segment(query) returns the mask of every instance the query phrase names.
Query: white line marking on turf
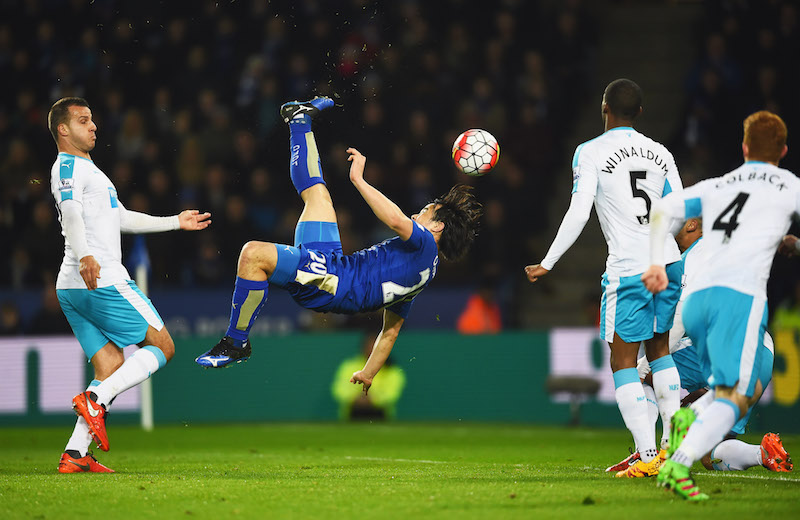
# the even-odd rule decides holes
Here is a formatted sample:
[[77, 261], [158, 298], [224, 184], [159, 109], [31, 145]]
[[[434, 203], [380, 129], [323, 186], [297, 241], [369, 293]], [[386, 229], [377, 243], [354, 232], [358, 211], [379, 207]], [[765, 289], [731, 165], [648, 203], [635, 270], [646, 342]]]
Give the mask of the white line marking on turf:
[[792, 482], [799, 483], [800, 479], [767, 476], [747, 474], [736, 474], [742, 472], [736, 472], [733, 471], [729, 472], [709, 472], [700, 474], [704, 477], [707, 476], [722, 477], [755, 479], [777, 481]]
[[[733, 478], [739, 478], [765, 480], [800, 483], [800, 479], [794, 478], [789, 478], [748, 474], [744, 474], [740, 471], [728, 471], [724, 472], [716, 471], [713, 472], [709, 471], [708, 472], [698, 473], [694, 473], [693, 476], [701, 476], [701, 478], [707, 476]], [[606, 473], [603, 468], [588, 466], [583, 466], [581, 470], [595, 470]]]
[[416, 463], [439, 464], [445, 464], [449, 462], [445, 461], [423, 460], [396, 458], [367, 457], [361, 457], [347, 456], [344, 458], [351, 460], [366, 460], [373, 461], [396, 462], [411, 462]]

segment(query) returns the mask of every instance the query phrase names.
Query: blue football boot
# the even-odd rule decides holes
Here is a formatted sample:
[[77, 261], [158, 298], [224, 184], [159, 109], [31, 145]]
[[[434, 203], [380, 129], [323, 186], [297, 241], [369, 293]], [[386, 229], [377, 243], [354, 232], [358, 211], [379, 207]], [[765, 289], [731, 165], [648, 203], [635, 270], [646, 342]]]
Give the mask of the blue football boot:
[[330, 97], [318, 96], [309, 101], [293, 101], [283, 104], [280, 109], [280, 114], [286, 124], [293, 119], [307, 115], [313, 120], [320, 112], [333, 106], [334, 102]]
[[234, 363], [239, 363], [248, 359], [251, 354], [251, 346], [249, 340], [246, 340], [241, 347], [235, 347], [230, 337], [225, 336], [213, 347], [208, 351], [196, 358], [195, 362], [199, 365], [205, 368], [222, 368]]

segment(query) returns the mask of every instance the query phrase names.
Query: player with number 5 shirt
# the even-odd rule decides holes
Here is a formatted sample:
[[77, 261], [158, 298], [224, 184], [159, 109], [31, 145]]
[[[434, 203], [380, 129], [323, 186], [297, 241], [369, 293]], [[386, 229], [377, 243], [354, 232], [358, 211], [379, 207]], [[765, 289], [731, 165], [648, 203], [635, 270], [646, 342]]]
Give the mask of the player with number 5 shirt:
[[229, 326], [226, 335], [217, 345], [196, 359], [199, 366], [218, 368], [247, 359], [251, 352], [248, 336], [254, 321], [266, 301], [270, 285], [284, 289], [302, 306], [315, 311], [350, 314], [384, 309], [384, 324], [364, 368], [354, 373], [351, 382], [364, 385], [365, 392], [389, 355], [401, 327], [409, 313], [414, 297], [430, 283], [437, 271], [439, 259], [456, 260], [465, 254], [474, 239], [482, 210], [468, 186], [455, 186], [445, 195], [433, 201], [411, 217], [406, 216], [399, 207], [364, 179], [365, 158], [357, 149], [349, 148], [350, 180], [376, 216], [398, 236], [351, 254], [343, 254], [333, 202], [323, 177], [319, 155], [311, 127], [312, 121], [320, 112], [333, 106], [333, 99], [318, 97], [306, 102], [290, 102], [283, 105], [280, 112], [290, 131], [290, 178], [305, 205], [295, 231], [295, 245], [253, 241], [246, 243], [240, 252]]
[[668, 291], [654, 296], [647, 291], [641, 281], [641, 274], [649, 267], [648, 248], [650, 236], [649, 215], [653, 203], [669, 192], [682, 190], [682, 184], [672, 155], [664, 146], [635, 130], [632, 125], [642, 111], [642, 91], [636, 83], [627, 79], [619, 79], [610, 83], [604, 91], [601, 107], [605, 133], [578, 146], [572, 162], [573, 185], [570, 205], [552, 244], [541, 263], [524, 268], [531, 283], [547, 274], [582, 232], [594, 204], [608, 247], [608, 256], [602, 282], [600, 336], [609, 343], [617, 403], [626, 426], [631, 432], [641, 459], [634, 465], [617, 473], [617, 477], [643, 477], [656, 475], [667, 446], [656, 446], [655, 434], [649, 420], [644, 391], [636, 367], [640, 343], [644, 341], [647, 358], [653, 369], [653, 386], [665, 425], [680, 405], [680, 378], [669, 351], [668, 338], [679, 296], [683, 266], [678, 247], [672, 236], [663, 238], [669, 283]]

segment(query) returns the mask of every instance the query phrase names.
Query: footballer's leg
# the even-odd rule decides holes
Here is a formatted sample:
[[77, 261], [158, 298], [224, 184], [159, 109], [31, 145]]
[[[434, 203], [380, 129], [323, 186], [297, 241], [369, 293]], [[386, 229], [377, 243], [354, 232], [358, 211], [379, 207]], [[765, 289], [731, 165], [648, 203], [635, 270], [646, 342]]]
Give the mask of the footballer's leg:
[[333, 101], [326, 97], [317, 97], [308, 102], [288, 102], [281, 107], [281, 115], [288, 124], [290, 132], [289, 142], [290, 152], [290, 176], [293, 184], [304, 203], [304, 208], [300, 216], [295, 232], [295, 248], [304, 245], [310, 249], [324, 250], [341, 250], [340, 238], [335, 211], [331, 196], [323, 177], [319, 153], [312, 128], [312, 121], [321, 111], [333, 106]]
[[627, 468], [616, 473], [616, 477], [635, 477], [652, 476], [657, 474], [660, 462], [657, 455], [654, 430], [650, 421], [645, 392], [636, 367], [639, 342], [632, 343], [626, 342], [615, 331], [614, 340], [610, 343], [611, 351], [611, 363], [615, 386], [615, 394], [619, 409], [626, 426], [633, 436], [636, 446], [641, 458]]
[[162, 326], [159, 330], [148, 324], [144, 339], [138, 343], [140, 348], [132, 354], [111, 374], [102, 380], [92, 393], [96, 395], [96, 402], [101, 405], [106, 406], [119, 394], [141, 383], [165, 365], [174, 354], [174, 344], [166, 328]]
[[[237, 269], [237, 276], [232, 297], [229, 325], [225, 335], [216, 345], [194, 360], [201, 366], [208, 368], [219, 368], [246, 361], [252, 353], [249, 337], [250, 330], [267, 300], [269, 288], [268, 280], [275, 272], [279, 265], [292, 266], [292, 260], [299, 261], [299, 253], [296, 248], [265, 242], [252, 241], [245, 244], [240, 253]], [[291, 271], [291, 267], [285, 267], [281, 271]]]
[[[90, 358], [95, 372], [95, 378], [86, 390], [73, 398], [73, 408], [78, 416], [84, 420], [91, 436], [99, 448], [104, 451], [108, 451], [110, 447], [106, 427], [107, 406], [111, 399], [109, 399], [102, 403], [98, 399], [97, 390], [107, 378], [123, 365], [124, 361], [123, 351], [112, 342], [108, 342]], [[84, 455], [80, 436], [82, 427], [79, 421], [76, 425], [77, 435], [74, 431], [75, 443], [71, 448], [68, 444], [68, 450], [73, 449], [80, 455]]]

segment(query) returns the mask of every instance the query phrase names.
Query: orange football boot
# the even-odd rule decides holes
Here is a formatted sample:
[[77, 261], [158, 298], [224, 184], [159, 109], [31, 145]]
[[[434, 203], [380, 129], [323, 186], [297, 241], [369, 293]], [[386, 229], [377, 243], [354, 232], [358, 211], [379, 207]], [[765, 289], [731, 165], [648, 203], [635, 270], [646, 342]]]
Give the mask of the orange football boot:
[[778, 434], [774, 433], [768, 433], [764, 435], [761, 444], [762, 465], [771, 471], [778, 472], [791, 472], [793, 468], [793, 464], [790, 456], [786, 451]]
[[79, 458], [72, 457], [67, 453], [63, 453], [58, 466], [58, 471], [62, 473], [99, 472], [100, 473], [114, 473], [115, 471], [99, 463], [94, 457], [90, 451], [86, 456]]
[[73, 408], [77, 414], [85, 419], [88, 425], [91, 434], [95, 442], [100, 449], [104, 451], [109, 451], [109, 441], [105, 425], [106, 411], [104, 406], [98, 404], [93, 400], [89, 391], [85, 391], [73, 398]]

